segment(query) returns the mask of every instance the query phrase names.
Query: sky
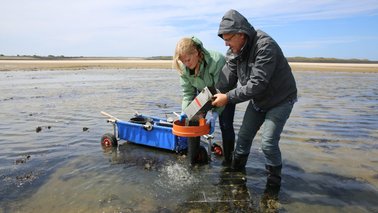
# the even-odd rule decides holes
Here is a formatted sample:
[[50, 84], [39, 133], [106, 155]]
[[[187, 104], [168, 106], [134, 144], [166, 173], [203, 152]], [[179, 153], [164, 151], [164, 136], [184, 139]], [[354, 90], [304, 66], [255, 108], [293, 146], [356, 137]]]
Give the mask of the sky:
[[194, 0], [190, 1], [170, 0], [149, 1], [145, 0], [14, 0], [0, 0], [0, 54], [6, 55], [75, 56], [132, 57], [172, 56], [177, 42], [181, 37], [196, 36], [203, 42], [205, 48], [225, 53], [227, 49], [223, 40], [217, 36], [219, 24], [223, 15], [230, 9], [235, 9], [245, 16], [254, 27], [264, 31], [273, 37], [281, 47], [286, 57], [328, 57], [344, 59], [365, 59], [378, 61], [378, 0], [319, 0], [315, 1], [303, 0], [242, 0], [238, 1], [212, 0]]

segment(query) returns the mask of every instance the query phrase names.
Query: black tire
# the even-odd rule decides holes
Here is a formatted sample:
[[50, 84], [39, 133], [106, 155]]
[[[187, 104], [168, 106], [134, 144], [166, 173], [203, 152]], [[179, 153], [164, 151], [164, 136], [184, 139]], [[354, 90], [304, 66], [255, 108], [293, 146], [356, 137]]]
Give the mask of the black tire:
[[193, 138], [188, 138], [188, 153], [189, 161], [191, 165], [200, 164], [207, 164], [208, 162], [208, 154], [206, 148], [200, 145], [200, 137], [191, 137]]
[[208, 158], [208, 154], [206, 148], [202, 146], [200, 146], [199, 151], [197, 156], [197, 160], [196, 160], [198, 164], [207, 164], [209, 160]]
[[101, 145], [107, 147], [116, 147], [118, 146], [118, 142], [115, 136], [113, 135], [115, 134], [110, 133], [106, 133], [102, 136], [101, 141]]

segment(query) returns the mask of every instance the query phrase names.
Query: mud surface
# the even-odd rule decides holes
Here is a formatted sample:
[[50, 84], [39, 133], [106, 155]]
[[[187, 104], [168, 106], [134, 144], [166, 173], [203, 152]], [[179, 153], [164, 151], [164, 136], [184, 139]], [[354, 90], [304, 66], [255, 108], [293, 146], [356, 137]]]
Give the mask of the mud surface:
[[[121, 119], [128, 120], [136, 112], [165, 118], [173, 116], [173, 111], [180, 112], [180, 89], [177, 72], [170, 70], [92, 70], [71, 71], [0, 71], [0, 110], [0, 145], [0, 212], [255, 212], [259, 211], [274, 212], [376, 212], [378, 192], [378, 100], [378, 73], [316, 72], [295, 72], [300, 97], [286, 126], [280, 142], [284, 161], [282, 188], [277, 201], [268, 200], [261, 203], [265, 186], [264, 160], [260, 147], [260, 134], [254, 141], [245, 174], [229, 172], [222, 167], [220, 158], [214, 157], [208, 166], [188, 167], [185, 156], [169, 152], [121, 142], [118, 148], [103, 149], [100, 144], [101, 135], [114, 130], [99, 111], [105, 111]], [[239, 104], [234, 126], [239, 129], [246, 104]], [[220, 141], [220, 131], [217, 127], [215, 134], [216, 140]]]

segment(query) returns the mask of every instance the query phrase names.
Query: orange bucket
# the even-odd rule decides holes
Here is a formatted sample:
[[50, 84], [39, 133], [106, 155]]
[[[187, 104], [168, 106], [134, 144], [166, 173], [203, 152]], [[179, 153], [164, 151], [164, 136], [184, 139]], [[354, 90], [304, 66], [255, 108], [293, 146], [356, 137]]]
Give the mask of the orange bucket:
[[185, 126], [185, 121], [181, 122], [178, 120], [176, 120], [173, 124], [172, 133], [177, 136], [188, 137], [196, 137], [208, 134], [210, 130], [210, 126], [207, 124], [206, 123], [206, 119], [202, 118], [200, 118], [199, 121], [199, 125], [197, 126]]

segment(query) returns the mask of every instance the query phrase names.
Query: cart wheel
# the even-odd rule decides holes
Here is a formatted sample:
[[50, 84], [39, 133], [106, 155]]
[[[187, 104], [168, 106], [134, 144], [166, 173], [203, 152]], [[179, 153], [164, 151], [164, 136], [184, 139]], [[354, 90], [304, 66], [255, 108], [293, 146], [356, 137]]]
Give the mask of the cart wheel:
[[107, 133], [103, 135], [101, 139], [101, 145], [107, 147], [117, 147], [118, 143], [116, 137], [113, 135], [115, 134]]
[[188, 151], [189, 161], [191, 165], [198, 164], [204, 164], [208, 163], [208, 157], [207, 153], [206, 148], [200, 145], [200, 137], [189, 137], [188, 140]]
[[224, 155], [223, 154], [223, 151], [221, 147], [217, 145], [213, 145], [212, 150], [213, 151], [215, 155], [220, 156]]
[[208, 162], [208, 154], [206, 148], [202, 146], [199, 147], [201, 148], [199, 148], [196, 160], [196, 163], [203, 164], [207, 164]]

